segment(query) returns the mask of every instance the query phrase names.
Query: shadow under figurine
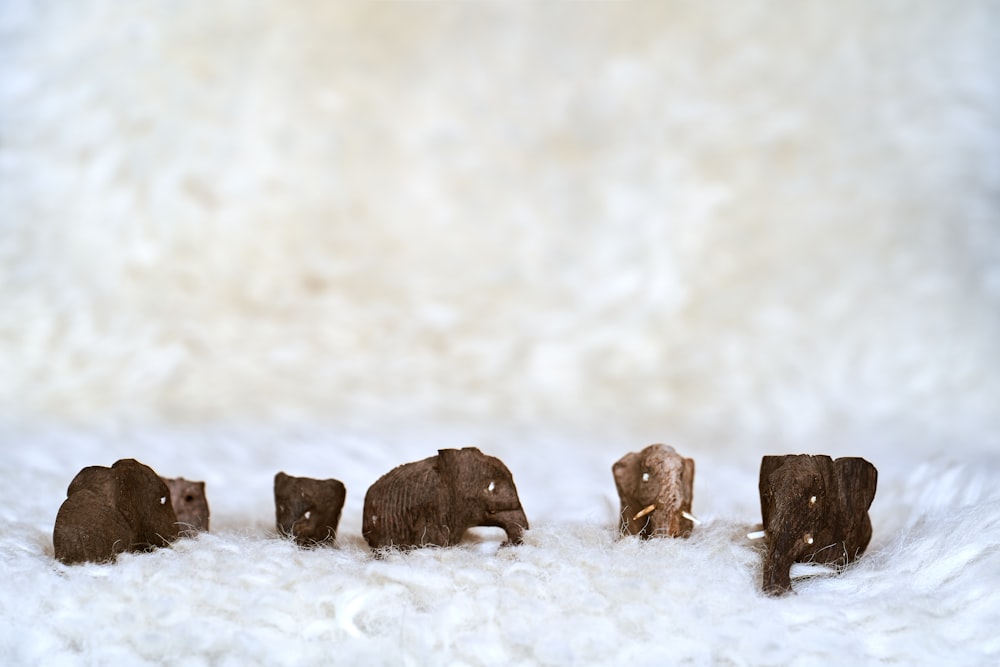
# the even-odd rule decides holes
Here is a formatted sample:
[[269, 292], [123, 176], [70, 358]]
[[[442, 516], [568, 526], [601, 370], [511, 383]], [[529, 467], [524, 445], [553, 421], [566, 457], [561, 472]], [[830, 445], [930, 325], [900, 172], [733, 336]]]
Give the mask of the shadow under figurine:
[[199, 531], [209, 532], [209, 523], [210, 513], [205, 492], [205, 483], [201, 481], [193, 481], [180, 478], [161, 478], [170, 490], [171, 503], [174, 509], [181, 533], [195, 533]]
[[760, 470], [759, 489], [766, 547], [763, 563], [763, 592], [776, 597], [791, 592], [790, 567], [797, 562], [813, 562], [845, 566], [863, 553], [871, 538], [872, 528], [868, 512], [876, 491], [877, 470], [871, 463], [859, 457], [833, 459], [825, 455], [789, 455], [785, 456], [763, 456]]
[[694, 460], [682, 457], [673, 447], [654, 443], [638, 453], [630, 452], [613, 465], [612, 470], [621, 504], [620, 516], [621, 520], [620, 527], [622, 535], [639, 535], [642, 539], [656, 536], [687, 537], [692, 532], [695, 520], [691, 513], [691, 505], [693, 492]]
[[335, 478], [322, 480], [303, 477], [294, 477], [279, 471], [274, 478], [274, 490], [277, 530], [280, 535], [291, 536], [299, 546], [312, 546], [335, 542], [338, 525], [346, 497], [346, 489], [343, 483]]
[[408, 549], [426, 546], [450, 546], [458, 543], [468, 528], [476, 526], [501, 527], [507, 534], [507, 544], [520, 544], [529, 525], [523, 510], [509, 469], [497, 458], [483, 454], [477, 447], [468, 447], [460, 449], [441, 449], [437, 456], [399, 466], [384, 475], [369, 488], [365, 496], [362, 534], [373, 549], [392, 547]]
[[110, 467], [92, 466], [82, 469], [70, 483], [65, 500], [57, 513], [53, 534], [55, 557], [65, 564], [88, 562], [102, 563], [113, 560], [118, 554], [126, 551], [135, 552], [166, 546], [180, 535], [168, 487], [151, 468], [132, 459], [121, 459]]

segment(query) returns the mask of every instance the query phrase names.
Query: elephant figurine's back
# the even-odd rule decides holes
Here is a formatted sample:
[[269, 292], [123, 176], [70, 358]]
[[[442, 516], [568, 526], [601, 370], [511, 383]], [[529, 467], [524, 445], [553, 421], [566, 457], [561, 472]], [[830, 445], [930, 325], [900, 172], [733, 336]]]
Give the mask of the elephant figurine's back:
[[447, 490], [436, 467], [437, 456], [399, 466], [384, 475], [371, 487], [366, 495], [363, 518], [362, 533], [372, 548], [392, 546], [407, 547], [429, 545], [446, 546], [452, 544], [451, 530], [447, 521], [442, 521], [441, 509], [449, 503]]
[[372, 548], [396, 547], [406, 549], [430, 545], [449, 546], [458, 543], [467, 529], [473, 526], [495, 526], [505, 529], [510, 543], [520, 543], [528, 523], [522, 508], [509, 470], [499, 459], [485, 455], [475, 447], [460, 449], [441, 449], [436, 456], [399, 466], [384, 475], [369, 488], [365, 498], [362, 531], [364, 537]]

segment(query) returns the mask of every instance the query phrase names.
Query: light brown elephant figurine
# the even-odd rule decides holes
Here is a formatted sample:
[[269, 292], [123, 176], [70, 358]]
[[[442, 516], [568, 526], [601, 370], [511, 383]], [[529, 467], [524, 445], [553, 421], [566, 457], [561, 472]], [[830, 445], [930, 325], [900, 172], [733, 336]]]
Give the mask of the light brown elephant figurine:
[[684, 537], [690, 535], [697, 521], [691, 513], [694, 473], [694, 461], [677, 453], [673, 447], [654, 443], [639, 452], [629, 452], [612, 466], [612, 471], [621, 503], [620, 518], [620, 528], [622, 535], [639, 535], [642, 539], [657, 536]]

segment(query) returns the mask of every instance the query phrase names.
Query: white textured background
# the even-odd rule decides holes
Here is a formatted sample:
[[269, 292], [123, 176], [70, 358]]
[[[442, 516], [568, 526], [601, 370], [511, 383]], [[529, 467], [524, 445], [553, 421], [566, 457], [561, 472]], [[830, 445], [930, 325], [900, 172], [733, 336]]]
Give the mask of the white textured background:
[[[687, 546], [700, 583], [731, 603], [732, 628], [760, 617], [753, 558], [730, 538], [758, 518], [756, 474], [761, 454], [795, 452], [863, 455], [881, 470], [872, 561], [861, 589], [892, 574], [887, 589], [913, 578], [894, 561], [908, 541], [935, 540], [920, 568], [951, 558], [931, 592], [961, 563], [995, 589], [998, 581], [1000, 398], [1000, 5], [993, 2], [646, 2], [582, 3], [36, 2], [4, 0], [0, 4], [0, 383], [4, 580], [40, 590], [52, 583], [51, 526], [66, 485], [80, 467], [134, 455], [164, 474], [207, 480], [217, 535], [162, 554], [186, 577], [187, 556], [285, 548], [268, 536], [273, 472], [340, 477], [349, 486], [341, 554], [356, 570], [330, 576], [328, 591], [364, 580], [359, 516], [364, 489], [390, 467], [445, 447], [476, 444], [508, 461], [536, 531], [526, 559], [609, 558], [555, 538], [572, 521], [576, 534], [607, 540], [616, 507], [609, 465], [627, 451], [664, 440], [698, 461], [695, 512], [709, 517], [703, 542]], [[529, 585], [604, 645], [552, 653], [530, 623], [513, 634], [492, 615], [480, 654], [445, 630], [421, 642], [388, 617], [379, 628], [400, 639], [385, 655], [425, 662], [597, 662], [653, 646], [655, 634], [582, 623], [572, 612], [592, 598], [561, 598], [567, 584], [554, 574]], [[0, 617], [23, 619], [0, 645], [18, 663], [45, 655], [166, 659], [165, 649], [140, 650], [144, 627], [107, 636], [103, 649], [72, 634], [85, 619], [46, 614], [25, 591]], [[694, 615], [706, 642], [742, 649], [680, 652], [698, 662], [786, 662], [776, 650], [737, 630], [712, 643], [722, 612], [710, 605]], [[971, 662], [1000, 648], [976, 640], [975, 627], [998, 612], [960, 585], [952, 612], [972, 636], [949, 650]], [[929, 629], [919, 612], [893, 643], [863, 642], [858, 657], [907, 659]], [[247, 655], [270, 663], [313, 655], [280, 651], [302, 639], [294, 601], [278, 601], [293, 622]], [[416, 578], [408, 583], [411, 622], [449, 629], [450, 607], [434, 613]], [[621, 587], [576, 573], [583, 586], [642, 626], [642, 604], [616, 597]], [[201, 620], [184, 635], [209, 663], [228, 652], [192, 634], [224, 622], [199, 598]], [[306, 638], [340, 644], [355, 637], [335, 624]], [[69, 608], [95, 594], [80, 582], [60, 593]], [[915, 593], [894, 603], [935, 615], [934, 602]], [[934, 521], [953, 524], [948, 508], [969, 513], [948, 535], [934, 534]], [[473, 545], [458, 554], [474, 572], [486, 557]], [[249, 561], [217, 557], [220, 578]], [[843, 628], [878, 611], [850, 597], [865, 612], [839, 619]], [[354, 643], [349, 655], [372, 662], [373, 645]], [[938, 464], [953, 472], [928, 490]], [[721, 589], [724, 569], [744, 588]], [[818, 645], [837, 646], [832, 624]], [[125, 577], [131, 565], [93, 576]], [[474, 580], [441, 585], [476, 591]]]

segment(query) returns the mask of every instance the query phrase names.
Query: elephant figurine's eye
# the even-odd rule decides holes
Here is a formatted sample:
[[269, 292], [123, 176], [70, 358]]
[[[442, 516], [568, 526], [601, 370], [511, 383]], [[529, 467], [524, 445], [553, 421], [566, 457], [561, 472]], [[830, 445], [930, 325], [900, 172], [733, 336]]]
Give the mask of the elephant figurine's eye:
[[491, 481], [487, 487], [487, 491], [492, 492], [495, 490], [495, 482]]
[[160, 498], [160, 503], [161, 505], [165, 505], [166, 501], [166, 496], [164, 496]]
[[307, 520], [311, 518], [311, 511], [308, 510], [303, 514], [303, 518]]
[[814, 539], [812, 535], [810, 533], [806, 533], [803, 537], [803, 539], [806, 544], [811, 545], [814, 543]]
[[810, 497], [809, 502], [809, 503], [811, 506], [816, 504], [817, 500], [817, 496], [814, 495]]
[[642, 476], [642, 481], [647, 483], [650, 479], [650, 475], [648, 472], [644, 472]]

